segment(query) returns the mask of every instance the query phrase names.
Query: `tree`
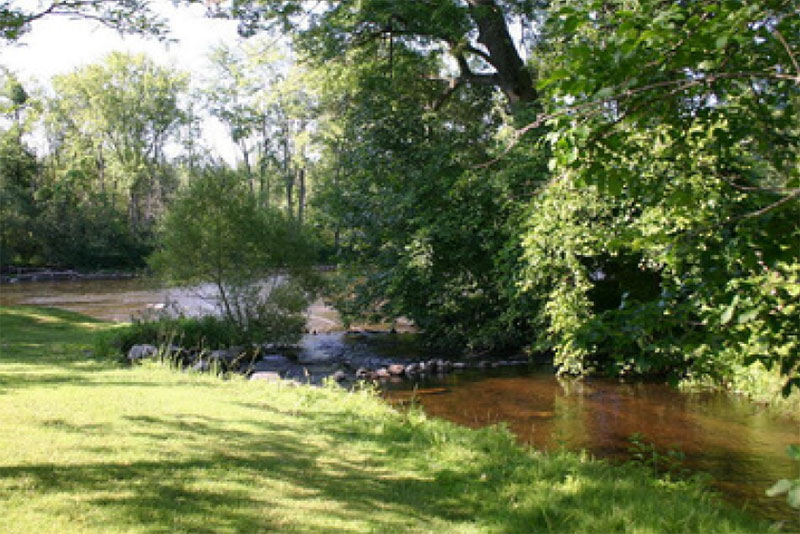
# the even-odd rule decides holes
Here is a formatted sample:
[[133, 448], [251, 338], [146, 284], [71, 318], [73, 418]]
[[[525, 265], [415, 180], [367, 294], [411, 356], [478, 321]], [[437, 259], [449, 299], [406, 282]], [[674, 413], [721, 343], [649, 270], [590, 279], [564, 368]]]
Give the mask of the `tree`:
[[[1, 105], [10, 127], [0, 134], [0, 210], [3, 222], [0, 243], [3, 263], [59, 265], [82, 268], [116, 268], [141, 266], [144, 252], [141, 241], [129, 231], [124, 217], [113, 207], [102, 189], [98, 189], [94, 174], [94, 153], [91, 145], [75, 144], [76, 153], [70, 155], [69, 165], [60, 167], [55, 154], [38, 156], [26, 145], [26, 138], [33, 132], [42, 107], [41, 100], [33, 90], [27, 90], [7, 71]], [[87, 152], [92, 164], [86, 165]]]
[[87, 170], [95, 175], [100, 191], [109, 191], [115, 204], [118, 192], [126, 194], [129, 219], [132, 231], [147, 231], [163, 206], [165, 196], [172, 188], [171, 175], [164, 167], [166, 145], [188, 118], [180, 103], [188, 84], [188, 75], [158, 66], [144, 55], [130, 55], [115, 52], [108, 55], [102, 63], [81, 68], [70, 74], [58, 76], [52, 81], [57, 95], [52, 101], [49, 124], [51, 137], [57, 140], [59, 151], [65, 159], [74, 161], [89, 157]]
[[0, 130], [0, 219], [3, 223], [0, 227], [0, 264], [4, 265], [36, 256], [39, 251], [36, 241], [33, 237], [34, 223], [37, 213], [37, 208], [34, 197], [36, 190], [36, 180], [40, 165], [34, 153], [26, 144], [24, 138], [29, 132], [37, 103], [14, 75], [3, 68], [0, 72], [0, 112], [9, 126]]
[[[255, 182], [258, 177], [260, 195], [264, 204], [279, 205], [275, 193], [282, 189], [287, 214], [302, 224], [305, 217], [308, 161], [308, 138], [314, 119], [314, 106], [303, 84], [303, 72], [286, 54], [278, 50], [273, 42], [255, 39], [239, 49], [221, 45], [213, 50], [211, 56], [213, 72], [201, 92], [212, 113], [228, 127], [232, 140], [239, 148], [244, 171], [250, 181], [251, 191], [255, 191]], [[281, 177], [278, 184], [271, 180], [272, 176]]]
[[[276, 318], [285, 314], [296, 315], [305, 309], [307, 301], [300, 287], [289, 283], [293, 280], [304, 283], [312, 279], [309, 270], [313, 257], [308, 241], [282, 213], [274, 209], [260, 206], [257, 197], [250, 193], [246, 184], [235, 172], [222, 169], [208, 168], [192, 180], [186, 189], [178, 196], [164, 220], [160, 234], [159, 248], [150, 261], [159, 274], [170, 282], [185, 285], [212, 283], [216, 289], [220, 307], [225, 318], [243, 332], [250, 332], [254, 342], [259, 333], [271, 329]], [[290, 322], [301, 327], [305, 322], [301, 320]]]
[[53, 0], [42, 2], [15, 5], [9, 0], [0, 0], [0, 38], [10, 42], [18, 41], [29, 29], [32, 23], [43, 18], [57, 16], [92, 20], [125, 33], [140, 33], [156, 35], [165, 35], [167, 27], [165, 21], [151, 9], [149, 1], [143, 0]]
[[[267, 28], [294, 31], [297, 36], [296, 43], [306, 56], [324, 62], [337, 60], [353, 49], [388, 40], [387, 73], [392, 71], [395, 44], [437, 57], [448, 56], [457, 66], [457, 72], [450, 76], [434, 75], [441, 92], [439, 97], [443, 100], [462, 87], [479, 85], [495, 87], [502, 90], [510, 103], [531, 103], [537, 100], [533, 73], [525, 66], [520, 50], [511, 37], [510, 22], [517, 19], [522, 27], [536, 23], [544, 3], [533, 0], [504, 1], [500, 0], [435, 0], [428, 2], [385, 1], [381, 0], [326, 2], [311, 2], [300, 0], [285, 0], [277, 2], [251, 0], [233, 3], [227, 14], [241, 20], [240, 31], [247, 36]], [[224, 11], [223, 4], [218, 4], [218, 9]]]
[[[662, 3], [644, 2], [564, 3], [550, 20], [551, 55], [543, 57], [540, 89], [551, 104], [536, 123], [549, 122], [555, 183], [533, 201], [527, 239], [527, 286], [549, 301], [545, 314], [551, 343], [564, 370], [582, 372], [599, 364], [620, 372], [670, 372], [678, 376], [713, 376], [725, 383], [737, 369], [759, 360], [778, 369], [785, 378], [784, 393], [800, 383], [796, 298], [800, 293], [800, 139], [796, 119], [800, 97], [800, 70], [797, 63], [800, 29], [796, 6], [783, 1]], [[637, 273], [651, 279], [651, 292], [632, 291], [630, 275], [620, 280], [612, 306], [601, 307], [592, 295], [609, 279], [608, 265], [620, 266], [630, 258]]]
[[38, 211], [34, 198], [36, 177], [39, 170], [39, 163], [35, 155], [22, 141], [20, 130], [16, 125], [5, 131], [0, 130], [0, 221], [0, 265], [6, 265], [37, 256], [40, 250], [34, 235], [34, 225]]
[[341, 257], [350, 268], [339, 305], [347, 313], [374, 312], [389, 318], [404, 315], [421, 327], [427, 339], [441, 348], [503, 349], [519, 346], [530, 333], [524, 317], [525, 300], [511, 301], [519, 250], [514, 243], [516, 233], [517, 195], [523, 195], [529, 181], [536, 181], [544, 167], [531, 161], [528, 154], [520, 155], [520, 166], [531, 172], [497, 173], [479, 167], [491, 158], [495, 134], [506, 118], [490, 87], [465, 87], [451, 98], [446, 112], [437, 113], [431, 108], [440, 96], [439, 87], [422, 74], [437, 72], [439, 61], [398, 45], [394, 51], [394, 75], [407, 82], [398, 85], [386, 74], [384, 61], [367, 50], [353, 50], [344, 60], [349, 68], [332, 67], [321, 73], [314, 86], [320, 88], [320, 136], [326, 147], [317, 171], [322, 179], [313, 202], [332, 224]]

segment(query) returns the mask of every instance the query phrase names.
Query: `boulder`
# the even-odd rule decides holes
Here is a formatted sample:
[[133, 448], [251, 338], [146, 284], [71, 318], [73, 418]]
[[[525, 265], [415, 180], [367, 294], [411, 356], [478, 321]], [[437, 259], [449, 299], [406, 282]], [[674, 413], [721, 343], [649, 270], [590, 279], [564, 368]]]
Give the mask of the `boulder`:
[[421, 367], [419, 363], [410, 363], [412, 364], [408, 364], [405, 368], [405, 374], [408, 375], [414, 375], [421, 372]]
[[362, 379], [368, 378], [370, 374], [370, 372], [367, 368], [361, 367], [357, 369], [355, 374], [357, 378]]
[[281, 380], [280, 374], [275, 372], [259, 372], [253, 373], [250, 377], [250, 381], [259, 381], [276, 382]]
[[215, 360], [228, 363], [232, 361], [236, 356], [227, 349], [218, 349], [210, 352], [208, 356], [209, 360]]
[[405, 365], [399, 364], [391, 364], [393, 365], [389, 365], [387, 369], [389, 374], [394, 376], [398, 376], [404, 374], [406, 369]]
[[239, 346], [236, 346], [225, 349], [219, 349], [211, 351], [208, 357], [213, 360], [218, 360], [226, 363], [230, 363], [236, 360], [244, 351], [244, 347]]
[[292, 365], [292, 362], [284, 356], [275, 354], [265, 356], [254, 363], [251, 367], [253, 372], [278, 372], [283, 371]]
[[127, 356], [128, 360], [132, 362], [154, 357], [158, 354], [158, 349], [153, 345], [145, 344], [140, 345], [133, 345], [129, 350]]
[[208, 360], [200, 358], [193, 363], [190, 368], [192, 371], [199, 372], [207, 372], [210, 370], [210, 366]]
[[377, 378], [382, 379], [387, 378], [391, 375], [390, 374], [387, 368], [379, 368], [374, 372], [374, 376]]

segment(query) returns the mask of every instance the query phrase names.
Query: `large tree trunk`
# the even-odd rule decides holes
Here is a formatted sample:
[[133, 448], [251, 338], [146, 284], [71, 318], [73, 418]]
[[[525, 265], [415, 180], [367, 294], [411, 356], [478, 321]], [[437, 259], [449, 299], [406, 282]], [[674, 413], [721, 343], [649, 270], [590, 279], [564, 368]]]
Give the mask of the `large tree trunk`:
[[494, 77], [498, 85], [504, 92], [512, 104], [523, 102], [532, 102], [538, 99], [531, 74], [525, 67], [524, 63], [510, 35], [505, 17], [501, 9], [494, 0], [468, 0], [470, 14], [478, 28], [478, 42], [486, 47], [489, 56], [483, 57], [498, 71]]

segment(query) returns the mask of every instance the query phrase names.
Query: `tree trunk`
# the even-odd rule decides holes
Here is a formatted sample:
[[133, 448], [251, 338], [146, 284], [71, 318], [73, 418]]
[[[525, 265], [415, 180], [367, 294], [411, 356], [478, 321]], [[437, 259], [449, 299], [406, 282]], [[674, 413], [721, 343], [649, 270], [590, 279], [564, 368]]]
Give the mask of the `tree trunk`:
[[105, 161], [102, 148], [102, 145], [98, 146], [96, 155], [95, 162], [98, 178], [99, 186], [102, 196], [105, 197], [106, 192], [105, 169]]
[[488, 54], [487, 60], [497, 71], [496, 77], [499, 85], [506, 95], [511, 104], [532, 102], [538, 99], [531, 74], [526, 68], [510, 35], [504, 15], [501, 9], [494, 0], [468, 0], [470, 14], [478, 28], [478, 42], [486, 47]]
[[286, 204], [287, 214], [290, 220], [294, 217], [293, 210], [293, 191], [295, 178], [291, 170], [290, 159], [290, 149], [289, 144], [290, 126], [287, 118], [283, 126], [283, 130], [284, 137], [282, 141], [283, 143], [283, 167], [286, 184]]
[[306, 191], [305, 168], [298, 169], [298, 210], [297, 214], [298, 224], [302, 227], [304, 216], [306, 195]]
[[250, 191], [251, 194], [254, 194], [254, 182], [251, 163], [250, 162], [250, 151], [245, 141], [240, 142], [240, 148], [242, 152], [243, 160], [244, 165]]
[[293, 173], [290, 171], [286, 173], [286, 201], [287, 215], [289, 219], [294, 219], [293, 200], [293, 191], [295, 179]]

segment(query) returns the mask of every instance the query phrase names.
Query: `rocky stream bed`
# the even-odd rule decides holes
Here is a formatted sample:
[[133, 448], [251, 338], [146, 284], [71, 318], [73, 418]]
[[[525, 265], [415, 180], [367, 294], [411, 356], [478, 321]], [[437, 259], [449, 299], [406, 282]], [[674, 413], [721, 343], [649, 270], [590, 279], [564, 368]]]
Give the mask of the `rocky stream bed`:
[[252, 380], [289, 380], [301, 383], [319, 384], [329, 376], [340, 383], [350, 384], [362, 380], [385, 382], [397, 382], [409, 380], [421, 380], [431, 376], [439, 376], [470, 369], [485, 369], [528, 365], [528, 360], [523, 358], [491, 360], [472, 355], [456, 359], [425, 354], [416, 344], [413, 334], [400, 334], [389, 331], [361, 330], [357, 331], [313, 333], [305, 335], [298, 345], [285, 346], [267, 345], [252, 348], [238, 347], [209, 351], [192, 351], [179, 347], [159, 348], [152, 345], [135, 345], [128, 350], [127, 359], [132, 363], [150, 358], [168, 359], [184, 368], [200, 372], [226, 371], [240, 373]]

